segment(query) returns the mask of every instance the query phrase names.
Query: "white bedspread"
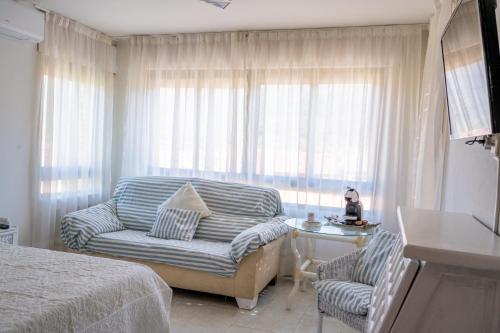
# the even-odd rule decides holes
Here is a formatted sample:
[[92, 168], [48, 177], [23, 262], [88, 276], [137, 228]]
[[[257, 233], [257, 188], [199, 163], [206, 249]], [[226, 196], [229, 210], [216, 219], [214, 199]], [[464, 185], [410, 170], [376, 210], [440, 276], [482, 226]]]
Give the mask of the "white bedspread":
[[0, 244], [0, 332], [86, 332], [133, 332], [162, 333], [169, 332], [169, 321], [171, 290], [161, 278], [149, 268], [138, 264], [83, 255]]

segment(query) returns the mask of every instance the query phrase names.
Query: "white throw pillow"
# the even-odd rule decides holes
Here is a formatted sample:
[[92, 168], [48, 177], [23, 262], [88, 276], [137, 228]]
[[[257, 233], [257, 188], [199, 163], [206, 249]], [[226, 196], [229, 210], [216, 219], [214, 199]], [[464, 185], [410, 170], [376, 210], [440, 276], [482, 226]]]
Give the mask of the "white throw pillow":
[[180, 188], [168, 199], [159, 207], [172, 208], [176, 208], [185, 210], [189, 210], [199, 212], [202, 218], [209, 216], [211, 213], [210, 211], [200, 196], [190, 182], [188, 182]]

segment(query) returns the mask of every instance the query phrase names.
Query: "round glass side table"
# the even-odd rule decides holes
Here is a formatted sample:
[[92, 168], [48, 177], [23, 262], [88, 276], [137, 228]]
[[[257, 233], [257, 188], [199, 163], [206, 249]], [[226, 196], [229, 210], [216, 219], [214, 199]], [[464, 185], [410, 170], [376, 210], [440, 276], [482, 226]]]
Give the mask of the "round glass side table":
[[[288, 226], [292, 228], [291, 237], [291, 248], [295, 259], [293, 276], [294, 280], [294, 286], [289, 294], [286, 308], [290, 309], [292, 299], [300, 288], [303, 287], [303, 283], [304, 279], [317, 280], [317, 274], [307, 270], [310, 265], [314, 264], [318, 264], [324, 261], [314, 258], [312, 239], [320, 239], [354, 244], [358, 247], [364, 247], [369, 238], [373, 233], [375, 228], [365, 229], [353, 226], [341, 226], [329, 224], [325, 220], [320, 227], [311, 228], [303, 225], [304, 219], [296, 218], [292, 218], [285, 221]], [[305, 260], [302, 264], [302, 256], [297, 248], [296, 240], [299, 236], [306, 239], [306, 249]]]

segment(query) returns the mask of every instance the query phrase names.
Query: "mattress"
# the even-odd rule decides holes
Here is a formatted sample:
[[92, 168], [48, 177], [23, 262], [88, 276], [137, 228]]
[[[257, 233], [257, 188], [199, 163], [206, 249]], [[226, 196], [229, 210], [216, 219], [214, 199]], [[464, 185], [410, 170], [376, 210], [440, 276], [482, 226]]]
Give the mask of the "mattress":
[[168, 264], [180, 267], [194, 269], [224, 276], [231, 276], [238, 270], [238, 264], [234, 262], [230, 254], [231, 250], [231, 243], [225, 242], [220, 242], [198, 239], [194, 239], [190, 242], [179, 240], [157, 238], [146, 236], [146, 231], [126, 230], [99, 234], [91, 238], [85, 246], [84, 250], [89, 251], [151, 261]]
[[87, 333], [100, 332], [169, 332], [169, 322], [171, 290], [159, 276], [146, 266], [129, 262], [47, 250], [0, 244], [0, 332], [83, 332]]

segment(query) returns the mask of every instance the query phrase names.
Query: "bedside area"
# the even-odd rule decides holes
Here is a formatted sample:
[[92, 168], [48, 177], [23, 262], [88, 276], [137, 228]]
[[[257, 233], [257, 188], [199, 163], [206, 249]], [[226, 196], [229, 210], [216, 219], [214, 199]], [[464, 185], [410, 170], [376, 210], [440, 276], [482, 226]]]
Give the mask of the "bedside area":
[[18, 230], [17, 226], [12, 226], [8, 229], [0, 229], [0, 243], [4, 243], [13, 245], [17, 245], [18, 243]]

